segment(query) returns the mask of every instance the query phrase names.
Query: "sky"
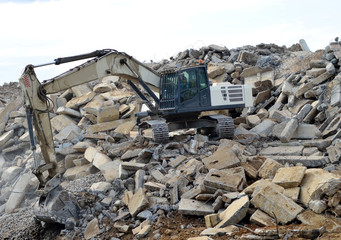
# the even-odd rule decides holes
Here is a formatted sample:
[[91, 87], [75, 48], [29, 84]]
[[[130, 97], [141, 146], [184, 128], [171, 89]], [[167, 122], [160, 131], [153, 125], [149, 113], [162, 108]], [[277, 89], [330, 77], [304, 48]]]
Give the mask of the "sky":
[[[87, 53], [96, 50], [109, 48], [128, 53], [142, 62], [158, 61], [169, 58], [186, 49], [196, 49], [213, 44], [224, 46], [230, 49], [247, 45], [256, 45], [260, 43], [274, 43], [280, 46], [284, 45], [288, 47], [304, 39], [312, 51], [323, 49], [336, 37], [341, 37], [341, 23], [339, 16], [341, 5], [341, 0], [240, 0], [174, 0], [170, 1], [152, 0], [9, 0], [0, 0], [0, 85], [10, 82], [16, 82], [27, 64], [36, 65], [51, 62], [57, 58]], [[53, 65], [48, 67], [36, 68], [36, 73], [41, 81], [55, 76], [79, 64], [75, 62], [57, 66]]]

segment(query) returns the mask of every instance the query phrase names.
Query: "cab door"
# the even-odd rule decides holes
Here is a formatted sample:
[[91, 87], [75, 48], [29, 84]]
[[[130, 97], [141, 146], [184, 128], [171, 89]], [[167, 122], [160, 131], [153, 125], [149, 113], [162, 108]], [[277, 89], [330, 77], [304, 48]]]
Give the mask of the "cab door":
[[209, 82], [207, 74], [206, 67], [200, 67], [196, 69], [198, 70], [197, 71], [198, 87], [200, 103], [200, 107], [206, 107], [211, 105], [210, 96]]

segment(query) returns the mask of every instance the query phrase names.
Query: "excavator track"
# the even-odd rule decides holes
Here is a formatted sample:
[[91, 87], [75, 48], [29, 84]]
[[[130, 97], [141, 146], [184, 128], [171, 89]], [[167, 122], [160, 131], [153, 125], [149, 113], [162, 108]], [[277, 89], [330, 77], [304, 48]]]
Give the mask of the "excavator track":
[[166, 122], [161, 120], [149, 120], [151, 121], [146, 121], [140, 124], [139, 129], [139, 130], [142, 135], [143, 130], [150, 128], [152, 129], [152, 138], [154, 142], [161, 143], [165, 142], [169, 140], [169, 131], [168, 126]]
[[153, 132], [153, 140], [156, 142], [160, 143], [165, 142], [169, 140], [169, 131], [168, 127], [166, 123], [161, 123], [159, 124], [151, 125]]
[[217, 136], [219, 139], [224, 138], [232, 139], [234, 136], [234, 123], [232, 117], [220, 115], [216, 115], [216, 116], [212, 117], [217, 120], [216, 131]]

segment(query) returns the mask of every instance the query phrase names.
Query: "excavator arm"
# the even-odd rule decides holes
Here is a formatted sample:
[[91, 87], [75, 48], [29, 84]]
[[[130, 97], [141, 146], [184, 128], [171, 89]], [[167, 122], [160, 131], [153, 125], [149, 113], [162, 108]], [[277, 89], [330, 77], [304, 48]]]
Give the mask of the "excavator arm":
[[[159, 74], [132, 57], [125, 53], [119, 52], [115, 50], [105, 50], [94, 51], [90, 53], [68, 57], [55, 59], [54, 62], [40, 65], [27, 65], [19, 81], [23, 90], [26, 110], [29, 118], [33, 117], [33, 123], [39, 142], [44, 159], [46, 164], [43, 169], [49, 171], [50, 179], [58, 173], [58, 168], [53, 140], [53, 136], [49, 114], [52, 102], [47, 96], [48, 94], [57, 93], [66, 89], [111, 75], [123, 77], [133, 81], [138, 81], [143, 84], [147, 85], [155, 90], [159, 89], [160, 79]], [[40, 83], [35, 73], [34, 68], [54, 64], [56, 65], [93, 57], [92, 59], [58, 76]], [[158, 99], [152, 91], [147, 86], [147, 91], [157, 103]], [[31, 129], [31, 145], [34, 151], [35, 146], [32, 135], [33, 131]]]

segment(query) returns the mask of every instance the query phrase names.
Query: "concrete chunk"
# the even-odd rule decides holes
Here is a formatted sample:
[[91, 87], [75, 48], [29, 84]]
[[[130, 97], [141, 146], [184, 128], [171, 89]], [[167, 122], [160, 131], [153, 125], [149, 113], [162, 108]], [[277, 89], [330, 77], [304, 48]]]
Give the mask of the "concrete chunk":
[[311, 169], [307, 169], [305, 173], [305, 175], [300, 185], [301, 187], [300, 198], [299, 196], [300, 202], [301, 202], [307, 207], [309, 206], [309, 202], [313, 199], [314, 200], [319, 200], [323, 192], [328, 190], [329, 187], [331, 192], [338, 188], [338, 185], [340, 188], [340, 177], [337, 175], [328, 172], [322, 169], [313, 168]]
[[99, 109], [97, 112], [97, 123], [109, 122], [111, 121], [118, 120], [119, 118], [119, 113], [118, 106], [114, 105], [110, 105], [112, 106], [104, 106], [100, 108]]
[[270, 186], [266, 186], [268, 187], [263, 188], [252, 198], [251, 203], [256, 207], [267, 213], [271, 216], [275, 215], [279, 222], [285, 224], [295, 219], [297, 215], [303, 211], [304, 209], [298, 205], [291, 199], [287, 197], [283, 194], [275, 190]]
[[69, 117], [65, 115], [57, 115], [57, 116], [51, 119], [51, 125], [53, 129], [59, 132], [63, 129], [67, 127], [68, 126], [76, 126], [76, 122]]
[[80, 112], [73, 109], [64, 107], [62, 106], [63, 107], [59, 107], [56, 112], [58, 114], [63, 114], [68, 115], [72, 117], [82, 118], [81, 117], [81, 116]]
[[304, 146], [280, 146], [278, 147], [271, 147], [263, 148], [260, 152], [259, 154], [262, 155], [301, 155], [303, 151]]
[[326, 163], [328, 162], [328, 158], [324, 156], [280, 156], [272, 155], [271, 158], [282, 164], [286, 164], [287, 163], [296, 165], [297, 164], [301, 164], [307, 167], [318, 167], [322, 166]]
[[236, 168], [220, 170], [219, 170], [212, 168], [206, 176], [204, 180], [204, 182], [205, 186], [206, 186], [218, 189], [222, 189], [228, 191], [241, 191], [246, 183], [245, 173], [243, 168], [242, 167], [238, 167]]
[[233, 151], [231, 147], [227, 146], [220, 148], [210, 156], [202, 160], [204, 163], [206, 168], [211, 169], [217, 169], [219, 170], [238, 166], [240, 164], [240, 160], [239, 159]]
[[179, 203], [179, 205], [178, 212], [181, 214], [187, 215], [206, 216], [204, 215], [215, 213], [211, 204], [207, 204], [203, 202], [194, 200], [192, 199], [181, 199]]
[[144, 193], [142, 188], [139, 188], [137, 192], [133, 195], [129, 201], [128, 206], [129, 211], [132, 216], [134, 217], [140, 212], [144, 210], [149, 204], [149, 202], [147, 198]]
[[95, 92], [89, 92], [87, 93], [82, 95], [78, 97], [76, 97], [67, 102], [68, 103], [64, 106], [67, 108], [78, 109], [78, 107], [85, 104], [89, 102], [93, 99], [96, 94]]
[[239, 199], [232, 202], [224, 211], [219, 214], [219, 218], [222, 220], [214, 227], [216, 228], [220, 228], [225, 227], [232, 224], [236, 224], [238, 223], [245, 217], [249, 207], [249, 199], [247, 195], [245, 195]]
[[278, 169], [284, 166], [271, 158], [267, 158], [258, 171], [258, 175], [262, 178], [267, 179], [265, 178], [270, 178], [272, 179], [275, 175]]
[[285, 188], [289, 188], [298, 187], [300, 184], [304, 176], [305, 172], [307, 168], [304, 166], [296, 166], [294, 167], [279, 168], [276, 174], [272, 181], [277, 184], [284, 187]]
[[98, 221], [97, 217], [96, 219], [95, 217], [93, 220], [88, 223], [86, 228], [85, 229], [84, 234], [84, 238], [87, 240], [92, 238], [98, 235], [100, 232]]
[[0, 147], [2, 147], [8, 140], [12, 138], [14, 134], [14, 130], [13, 129], [11, 130], [7, 132], [6, 132], [0, 136]]
[[102, 166], [106, 164], [107, 163], [112, 161], [108, 156], [102, 153], [95, 148], [90, 146], [91, 147], [88, 147], [84, 154], [85, 159], [92, 163], [94, 166], [100, 170], [105, 170]]
[[275, 219], [269, 216], [269, 215], [258, 209], [252, 214], [251, 218], [250, 216], [250, 221], [260, 226], [275, 226], [276, 224]]

